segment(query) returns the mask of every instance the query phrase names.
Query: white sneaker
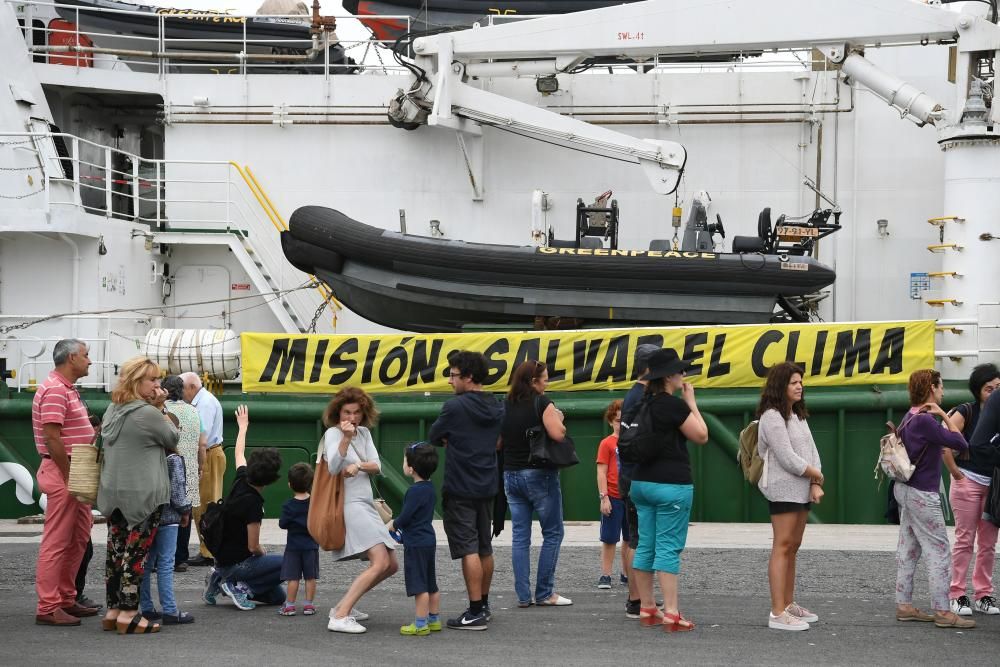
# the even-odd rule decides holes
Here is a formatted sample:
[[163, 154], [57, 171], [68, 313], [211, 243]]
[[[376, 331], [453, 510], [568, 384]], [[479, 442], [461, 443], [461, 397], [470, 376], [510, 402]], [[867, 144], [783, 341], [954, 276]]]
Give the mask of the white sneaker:
[[536, 601], [535, 605], [543, 607], [548, 606], [569, 606], [573, 604], [572, 600], [564, 597], [558, 594], [553, 594], [548, 598], [540, 602]]
[[950, 608], [952, 612], [960, 616], [971, 616], [973, 612], [972, 611], [970, 602], [968, 596], [964, 595], [950, 601]]
[[[353, 607], [352, 607], [348, 615], [358, 621], [364, 621], [369, 619], [370, 615]], [[330, 619], [334, 618], [337, 610], [336, 606], [330, 610], [329, 615]]]
[[335, 617], [331, 617], [328, 624], [328, 630], [335, 632], [354, 634], [366, 633], [366, 628], [362, 626], [356, 621], [354, 617], [346, 616], [340, 619]]
[[975, 611], [989, 615], [996, 615], [1000, 614], [1000, 609], [996, 605], [995, 599], [991, 596], [984, 596], [977, 600], [974, 606]]
[[819, 617], [814, 613], [802, 607], [793, 601], [785, 610], [785, 612], [798, 619], [807, 623], [815, 623], [819, 621]]
[[802, 631], [810, 629], [809, 623], [797, 618], [786, 611], [781, 614], [776, 616], [769, 612], [769, 618], [768, 627], [774, 629], [792, 631]]

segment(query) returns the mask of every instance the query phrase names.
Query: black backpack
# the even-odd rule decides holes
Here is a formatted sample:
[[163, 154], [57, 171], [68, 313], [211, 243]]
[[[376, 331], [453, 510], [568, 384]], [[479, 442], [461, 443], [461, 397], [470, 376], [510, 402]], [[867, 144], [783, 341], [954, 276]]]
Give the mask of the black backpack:
[[655, 458], [662, 447], [663, 436], [655, 432], [653, 424], [651, 406], [652, 398], [644, 398], [635, 416], [630, 415], [627, 422], [623, 419], [621, 424], [618, 443], [618, 454], [620, 462], [628, 464], [644, 464]]
[[207, 549], [214, 556], [221, 550], [224, 539], [225, 499], [221, 499], [216, 502], [209, 503], [198, 524], [201, 536]]

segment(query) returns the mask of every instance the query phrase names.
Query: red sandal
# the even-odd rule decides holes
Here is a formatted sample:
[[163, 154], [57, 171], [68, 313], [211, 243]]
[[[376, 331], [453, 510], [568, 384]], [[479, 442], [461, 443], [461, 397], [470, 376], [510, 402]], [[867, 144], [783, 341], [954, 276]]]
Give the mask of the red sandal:
[[694, 630], [695, 624], [684, 618], [679, 612], [675, 613], [665, 612], [663, 616], [663, 627], [665, 632], [684, 632]]
[[663, 613], [658, 608], [655, 607], [651, 608], [640, 608], [640, 624], [644, 627], [657, 627], [662, 625], [663, 621]]

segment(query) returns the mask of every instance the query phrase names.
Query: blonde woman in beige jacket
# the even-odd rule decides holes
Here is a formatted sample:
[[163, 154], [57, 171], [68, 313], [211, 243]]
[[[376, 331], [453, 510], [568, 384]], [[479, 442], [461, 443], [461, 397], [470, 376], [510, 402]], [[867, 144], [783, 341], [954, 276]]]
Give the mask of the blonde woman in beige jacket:
[[758, 452], [764, 462], [764, 471], [758, 486], [768, 500], [773, 532], [773, 542], [768, 571], [771, 600], [769, 628], [783, 630], [808, 630], [812, 622], [819, 621], [817, 616], [794, 601], [796, 559], [812, 503], [819, 503], [823, 495], [820, 458], [806, 420], [808, 415], [803, 396], [803, 370], [792, 362], [784, 362], [769, 368], [757, 412], [759, 421], [758, 436]]

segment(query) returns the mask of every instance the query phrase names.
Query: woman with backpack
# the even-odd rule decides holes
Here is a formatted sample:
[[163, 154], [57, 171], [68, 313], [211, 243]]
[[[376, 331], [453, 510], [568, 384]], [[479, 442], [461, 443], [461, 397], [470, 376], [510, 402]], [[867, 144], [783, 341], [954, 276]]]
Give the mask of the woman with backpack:
[[[564, 532], [561, 489], [558, 469], [552, 466], [539, 466], [530, 461], [530, 445], [525, 431], [540, 424], [554, 443], [564, 440], [566, 436], [563, 414], [544, 393], [548, 383], [547, 365], [537, 360], [525, 360], [514, 370], [505, 406], [505, 414], [501, 429], [504, 489], [511, 512], [512, 526], [512, 565], [519, 607], [540, 606], [568, 606], [573, 601], [555, 592], [555, 574]], [[533, 512], [538, 515], [543, 539], [536, 571], [536, 582], [532, 596], [530, 570], [531, 525]]]
[[[694, 624], [682, 616], [678, 607], [678, 578], [681, 553], [685, 547], [693, 496], [693, 480], [686, 440], [702, 445], [708, 441], [708, 430], [695, 402], [694, 388], [683, 379], [692, 366], [671, 349], [661, 349], [649, 356], [649, 371], [641, 379], [648, 381], [637, 419], [641, 425], [647, 418], [651, 430], [656, 436], [652, 453], [636, 465], [632, 477], [630, 496], [638, 511], [639, 541], [633, 558], [632, 571], [640, 596], [640, 622], [647, 626], [661, 625], [666, 631], [686, 631], [694, 629]], [[653, 593], [653, 576], [655, 570], [664, 600], [663, 612], [657, 609]]]
[[810, 623], [819, 621], [818, 616], [794, 602], [796, 559], [812, 503], [819, 503], [823, 495], [820, 457], [806, 420], [808, 416], [803, 395], [803, 369], [791, 362], [782, 362], [771, 367], [768, 371], [757, 411], [758, 425], [758, 452], [765, 465], [758, 486], [768, 502], [773, 534], [773, 540], [768, 569], [771, 604], [768, 627], [772, 629], [795, 631], [809, 630]]
[[[963, 453], [969, 447], [957, 426], [940, 406], [944, 391], [940, 373], [932, 368], [911, 373], [908, 386], [911, 405], [896, 432], [903, 443], [914, 470], [908, 481], [896, 481], [894, 492], [900, 511], [899, 541], [897, 546], [896, 617], [899, 621], [933, 622], [937, 627], [967, 629], [975, 627], [976, 623], [951, 611], [948, 595], [951, 570], [951, 553], [938, 489], [941, 481], [942, 449], [949, 448]], [[926, 558], [934, 615], [920, 611], [912, 605], [913, 582], [920, 557]], [[941, 418], [940, 425], [934, 416]]]
[[[970, 450], [971, 455], [957, 461], [951, 451], [946, 448], [942, 460], [952, 476], [949, 497], [955, 519], [955, 542], [952, 549], [952, 574], [949, 594], [951, 611], [963, 616], [972, 616], [973, 609], [985, 614], [1000, 614], [994, 598], [992, 580], [998, 531], [998, 526], [982, 517], [992, 476], [993, 465]], [[974, 400], [960, 405], [949, 413], [951, 420], [961, 431], [967, 442], [971, 442], [983, 405], [1000, 383], [1000, 371], [994, 363], [976, 365], [969, 378], [969, 388]], [[967, 595], [966, 578], [976, 541], [978, 542], [973, 572], [974, 604]]]

